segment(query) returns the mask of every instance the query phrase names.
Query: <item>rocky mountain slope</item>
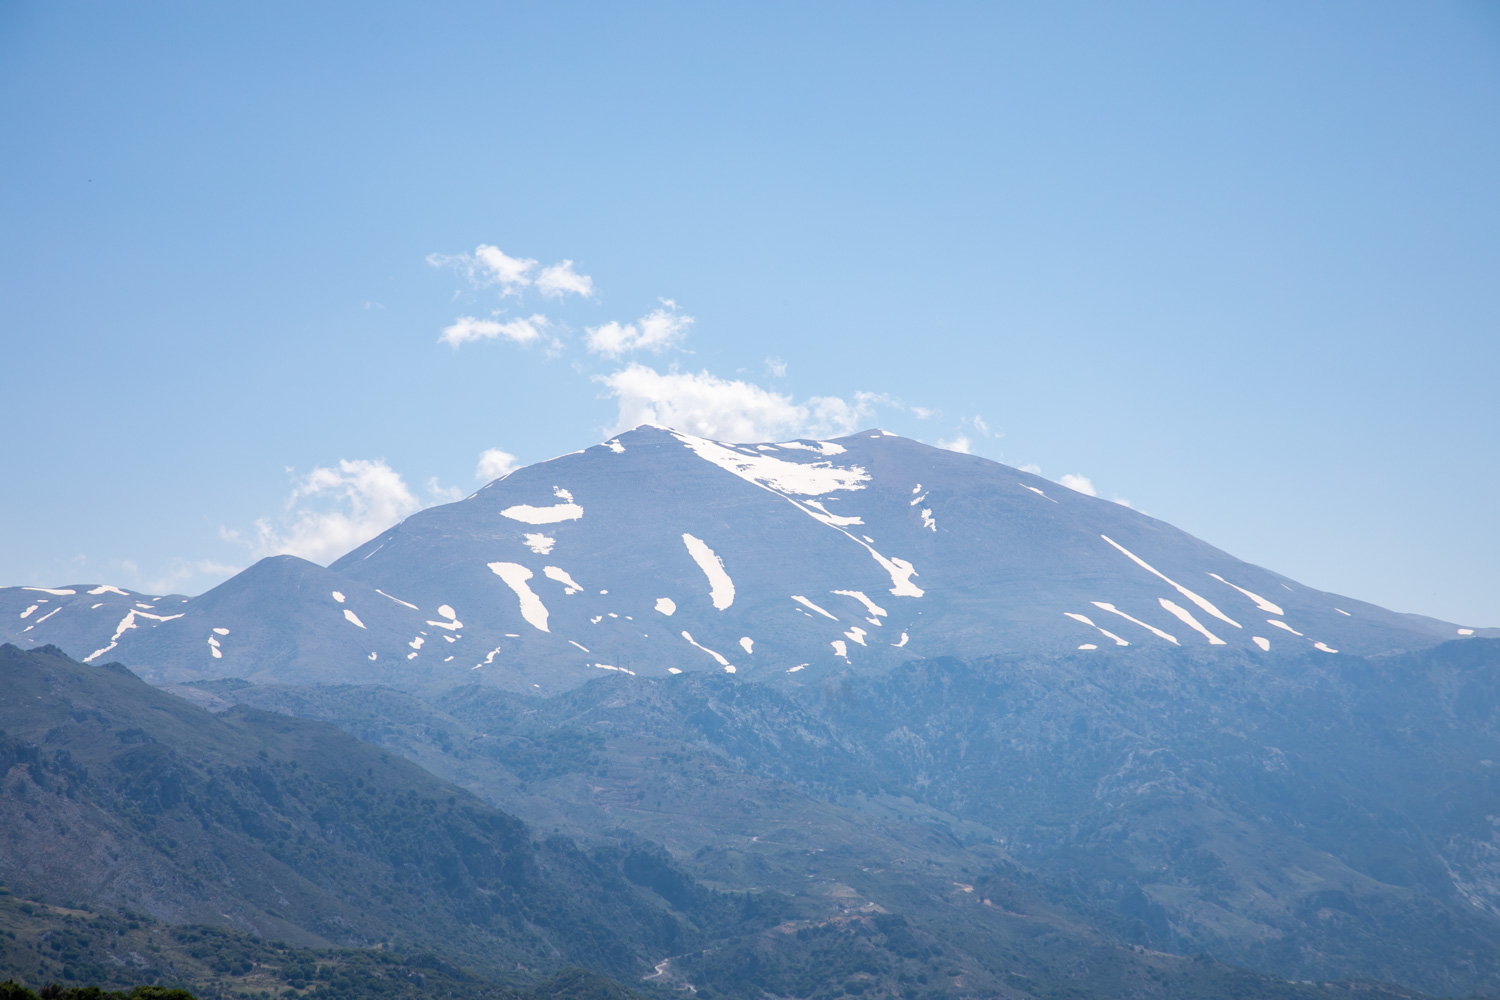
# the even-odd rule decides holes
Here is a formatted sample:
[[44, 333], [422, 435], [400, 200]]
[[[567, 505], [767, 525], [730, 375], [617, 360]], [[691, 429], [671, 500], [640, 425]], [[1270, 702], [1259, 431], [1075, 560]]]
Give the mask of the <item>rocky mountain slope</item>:
[[479, 680], [515, 690], [561, 691], [607, 671], [643, 677], [709, 670], [756, 678], [889, 668], [914, 656], [1091, 653], [1102, 659], [1138, 647], [1263, 655], [1307, 650], [1331, 656], [1421, 649], [1447, 639], [1499, 632], [1400, 614], [1314, 589], [1245, 563], [1151, 517], [1000, 464], [873, 431], [833, 440], [732, 445], [645, 426], [596, 447], [513, 472], [465, 500], [419, 512], [325, 568], [287, 556], [264, 560], [199, 598], [146, 596], [103, 585], [0, 589], [0, 635], [27, 647], [51, 642], [84, 661], [120, 660], [155, 682], [241, 677], [270, 682], [375, 682], [413, 690]]

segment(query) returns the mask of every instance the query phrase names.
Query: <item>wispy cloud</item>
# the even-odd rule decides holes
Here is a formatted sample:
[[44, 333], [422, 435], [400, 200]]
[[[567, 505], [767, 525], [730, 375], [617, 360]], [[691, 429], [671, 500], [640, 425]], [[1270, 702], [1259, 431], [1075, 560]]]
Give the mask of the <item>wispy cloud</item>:
[[669, 299], [662, 299], [663, 307], [653, 311], [634, 323], [627, 324], [611, 321], [600, 326], [587, 329], [587, 347], [590, 352], [612, 358], [618, 358], [625, 354], [643, 350], [659, 352], [678, 343], [685, 338], [694, 321], [693, 317], [676, 312], [676, 302]]
[[295, 484], [278, 527], [268, 517], [256, 520], [253, 540], [245, 540], [238, 531], [220, 530], [224, 538], [246, 544], [257, 558], [286, 553], [325, 564], [426, 506], [414, 495], [400, 475], [383, 460], [341, 460], [336, 467], [317, 467]]
[[593, 281], [590, 276], [578, 274], [573, 267], [574, 262], [570, 259], [565, 260], [545, 268], [541, 271], [535, 282], [537, 290], [544, 296], [561, 300], [566, 294], [575, 294], [585, 298], [590, 298], [594, 295]]
[[534, 259], [511, 257], [495, 246], [481, 243], [472, 254], [466, 252], [453, 255], [429, 254], [426, 259], [429, 265], [436, 267], [449, 267], [461, 274], [475, 287], [500, 286], [502, 295], [517, 294], [532, 283], [531, 276], [539, 263]]
[[964, 454], [971, 454], [972, 443], [969, 437], [960, 433], [949, 439], [939, 439], [937, 443], [938, 447]]
[[634, 362], [622, 370], [596, 378], [616, 401], [619, 408], [613, 434], [646, 423], [668, 426], [691, 434], [730, 441], [762, 441], [796, 437], [826, 437], [850, 433], [873, 416], [875, 406], [885, 398], [872, 393], [856, 393], [852, 401], [832, 396], [812, 397], [802, 402], [743, 380], [726, 380], [706, 371], [694, 373], [662, 372]]
[[516, 456], [497, 448], [493, 448], [484, 450], [480, 455], [475, 474], [476, 479], [488, 481], [496, 479], [508, 474], [518, 468]]
[[787, 363], [782, 359], [778, 357], [767, 357], [764, 363], [768, 374], [777, 378], [785, 377], [787, 373]]
[[479, 319], [471, 316], [460, 317], [451, 325], [443, 329], [438, 341], [450, 344], [455, 349], [467, 342], [488, 339], [503, 338], [519, 344], [530, 344], [540, 340], [544, 331], [552, 326], [551, 321], [541, 314], [535, 314], [528, 318], [521, 318], [505, 321]]
[[215, 585], [244, 568], [208, 558], [193, 560], [176, 558], [148, 573], [143, 573], [134, 561], [124, 560], [119, 565], [125, 576], [124, 583], [132, 589], [150, 594], [194, 593]]
[[1088, 477], [1074, 474], [1065, 474], [1058, 481], [1062, 486], [1095, 498], [1098, 494], [1094, 485]]

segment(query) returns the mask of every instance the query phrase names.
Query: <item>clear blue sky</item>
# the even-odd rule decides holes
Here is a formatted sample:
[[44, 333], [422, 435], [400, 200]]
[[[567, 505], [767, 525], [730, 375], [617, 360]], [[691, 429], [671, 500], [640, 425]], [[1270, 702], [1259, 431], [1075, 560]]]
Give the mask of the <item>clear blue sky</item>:
[[[341, 523], [348, 531], [474, 485], [480, 452], [499, 448], [526, 464], [599, 441], [619, 420], [625, 366], [692, 412], [747, 400], [817, 421], [810, 397], [838, 397], [843, 418], [1019, 464], [1077, 476], [1242, 557], [1329, 590], [1466, 624], [1500, 626], [1500, 10], [1495, 3], [1039, 4], [525, 4], [58, 4], [0, 3], [0, 384], [9, 453], [0, 500], [0, 583], [97, 581], [199, 592], [276, 543]], [[470, 282], [459, 256], [485, 245], [536, 263], [525, 286]], [[451, 346], [438, 338], [462, 316], [495, 330], [536, 314], [551, 323], [529, 344], [498, 336]], [[535, 279], [563, 259], [593, 282], [593, 296], [545, 297]], [[660, 351], [589, 350], [610, 320], [619, 346], [653, 331], [678, 338]], [[307, 495], [310, 473], [363, 461], [327, 478], [332, 490]], [[640, 324], [666, 297], [666, 327]], [[365, 507], [339, 514], [339, 489]]]

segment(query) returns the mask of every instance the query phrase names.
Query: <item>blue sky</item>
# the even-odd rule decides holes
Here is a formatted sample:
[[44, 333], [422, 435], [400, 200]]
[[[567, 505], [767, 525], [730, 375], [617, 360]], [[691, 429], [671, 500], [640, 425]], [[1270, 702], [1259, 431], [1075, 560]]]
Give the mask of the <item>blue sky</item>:
[[[0, 583], [102, 582], [196, 593], [276, 547], [326, 559], [381, 521], [476, 487], [482, 453], [496, 449], [525, 464], [585, 446], [647, 410], [685, 425], [786, 435], [872, 425], [1090, 484], [1243, 557], [1325, 589], [1470, 625], [1500, 625], [1500, 182], [1500, 9], [1491, 3], [841, 5], [310, 5], [0, 4], [0, 354], [11, 458], [0, 498]], [[443, 342], [465, 316], [479, 340]]]

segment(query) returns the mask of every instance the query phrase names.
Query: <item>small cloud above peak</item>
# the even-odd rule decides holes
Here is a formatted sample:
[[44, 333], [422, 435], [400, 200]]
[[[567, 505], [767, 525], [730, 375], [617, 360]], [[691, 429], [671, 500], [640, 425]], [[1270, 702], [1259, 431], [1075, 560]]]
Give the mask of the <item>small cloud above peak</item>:
[[480, 455], [475, 474], [476, 478], [487, 481], [497, 479], [508, 474], [518, 468], [516, 456], [497, 448], [493, 448], [484, 450]]
[[1074, 474], [1065, 474], [1057, 481], [1063, 486], [1091, 497], [1097, 497], [1098, 493], [1094, 485], [1088, 477]]
[[938, 439], [937, 447], [963, 454], [971, 454], [971, 441], [965, 434], [957, 434], [951, 439]]

